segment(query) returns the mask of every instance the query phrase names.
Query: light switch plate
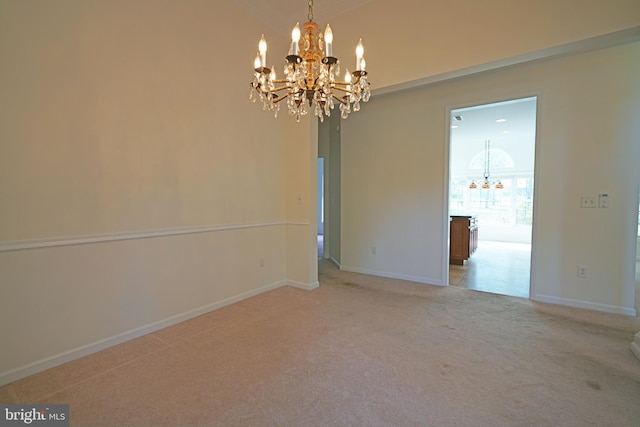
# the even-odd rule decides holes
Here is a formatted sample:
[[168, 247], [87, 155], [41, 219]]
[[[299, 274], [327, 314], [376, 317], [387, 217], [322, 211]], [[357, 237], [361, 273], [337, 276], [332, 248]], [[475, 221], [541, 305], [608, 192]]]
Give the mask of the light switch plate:
[[606, 193], [601, 193], [600, 195], [599, 193], [598, 203], [598, 207], [601, 208], [608, 208], [609, 206], [609, 195]]

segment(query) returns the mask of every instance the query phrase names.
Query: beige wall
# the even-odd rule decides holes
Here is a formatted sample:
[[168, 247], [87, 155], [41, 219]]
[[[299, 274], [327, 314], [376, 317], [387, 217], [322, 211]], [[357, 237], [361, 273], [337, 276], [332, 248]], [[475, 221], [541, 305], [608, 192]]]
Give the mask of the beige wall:
[[[287, 214], [288, 218], [286, 263], [287, 269], [287, 276], [289, 283], [310, 289], [318, 286], [317, 263], [317, 172], [318, 130], [317, 121], [311, 119], [307, 116], [296, 126], [290, 127], [287, 136], [289, 148], [287, 152], [287, 195]], [[285, 119], [292, 120], [289, 116]]]
[[16, 240], [220, 224], [282, 220], [285, 216], [285, 121], [276, 121], [257, 106], [248, 104], [248, 84], [256, 35], [242, 31], [231, 44], [223, 19], [248, 19], [241, 9], [221, 3], [211, 7], [204, 2], [191, 2], [189, 7], [171, 2], [138, 1], [130, 2], [39, 1], [3, 2], [1, 45], [2, 63], [2, 186], [0, 190], [4, 206], [0, 224], [0, 240]]
[[[48, 1], [0, 2], [0, 204], [0, 325], [0, 384], [285, 283], [311, 288], [317, 281], [315, 258], [287, 259], [287, 254], [310, 250], [310, 185], [290, 186], [309, 180], [309, 127], [298, 126], [285, 116], [277, 120], [248, 101], [252, 62], [261, 30], [230, 33], [230, 22], [242, 22], [244, 28], [261, 28], [261, 24], [240, 8], [228, 2], [188, 1]], [[284, 40], [270, 40], [270, 49], [284, 51]], [[306, 203], [291, 206], [299, 193]]]
[[[539, 95], [532, 273], [532, 299], [633, 315], [636, 220], [640, 172], [636, 164], [640, 158], [640, 125], [636, 119], [640, 113], [640, 43], [636, 42], [598, 51], [518, 66], [377, 98], [343, 124], [342, 178], [343, 182], [342, 267], [346, 269], [446, 285], [446, 263], [442, 263], [446, 245], [446, 202], [448, 109], [528, 96]], [[610, 209], [579, 209], [580, 196], [610, 193]], [[577, 265], [588, 265], [589, 279], [577, 279]], [[370, 250], [376, 245], [376, 255]]]

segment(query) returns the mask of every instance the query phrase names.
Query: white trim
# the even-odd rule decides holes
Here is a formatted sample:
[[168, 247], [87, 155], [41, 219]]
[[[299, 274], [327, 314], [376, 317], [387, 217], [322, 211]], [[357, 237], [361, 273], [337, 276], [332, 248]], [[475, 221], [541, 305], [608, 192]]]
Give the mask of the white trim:
[[291, 280], [287, 280], [286, 285], [300, 289], [311, 291], [319, 287], [319, 282], [317, 281], [310, 284], [308, 284], [296, 281]]
[[305, 226], [308, 226], [312, 224], [308, 221], [299, 221], [295, 220], [297, 221], [285, 221], [281, 223], [284, 225]]
[[298, 221], [268, 221], [264, 222], [237, 224], [229, 224], [189, 227], [144, 231], [122, 232], [92, 235], [84, 235], [39, 239], [0, 242], [0, 253], [5, 252], [36, 249], [65, 246], [103, 243], [108, 242], [139, 239], [143, 239], [192, 234], [205, 233], [243, 229], [269, 227], [274, 226], [308, 226], [310, 222]]
[[637, 313], [635, 309], [631, 308], [590, 302], [547, 295], [536, 295], [534, 298], [532, 295], [531, 299], [539, 302], [555, 304], [591, 310], [616, 314], [620, 314], [635, 317]]
[[442, 240], [443, 244], [441, 253], [442, 277], [442, 286], [449, 286], [450, 282], [450, 224], [451, 220], [450, 213], [450, 205], [451, 157], [451, 112], [455, 109], [451, 107], [446, 107], [446, 112], [444, 118], [445, 122], [444, 126], [445, 132], [443, 167], [444, 179], [443, 193], [442, 198], [443, 202], [442, 225]]
[[339, 269], [341, 270], [342, 269], [340, 263], [333, 257], [331, 256], [327, 259], [330, 261]]
[[381, 277], [404, 280], [418, 283], [425, 284], [440, 286], [447, 286], [443, 284], [441, 279], [428, 278], [424, 277], [400, 274], [361, 268], [346, 266], [341, 266], [341, 270], [358, 273]]
[[165, 328], [224, 307], [237, 302], [280, 287], [287, 285], [286, 281], [279, 281], [229, 298], [152, 323], [72, 350], [5, 372], [0, 373], [0, 386], [13, 382], [20, 379], [97, 352]]

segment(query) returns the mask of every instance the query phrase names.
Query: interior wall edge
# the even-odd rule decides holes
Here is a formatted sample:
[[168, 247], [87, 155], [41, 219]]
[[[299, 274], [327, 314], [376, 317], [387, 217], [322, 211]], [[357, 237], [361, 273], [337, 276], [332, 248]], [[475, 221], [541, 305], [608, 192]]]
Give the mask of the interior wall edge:
[[342, 270], [342, 267], [338, 261], [333, 257], [326, 258], [335, 265], [338, 269]]
[[287, 280], [285, 284], [292, 287], [296, 288], [310, 291], [318, 288], [319, 286], [319, 281], [317, 281], [310, 283], [309, 284], [293, 280]]

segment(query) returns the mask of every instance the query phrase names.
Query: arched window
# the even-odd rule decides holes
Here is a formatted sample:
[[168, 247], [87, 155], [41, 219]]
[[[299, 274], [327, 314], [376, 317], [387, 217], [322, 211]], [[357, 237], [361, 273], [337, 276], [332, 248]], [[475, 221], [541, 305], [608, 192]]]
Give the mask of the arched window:
[[[514, 168], [514, 163], [512, 158], [509, 154], [502, 150], [493, 148], [489, 150], [489, 161], [490, 159], [489, 169], [499, 169]], [[485, 168], [485, 151], [480, 151], [472, 159], [469, 165], [469, 169], [483, 171]]]

